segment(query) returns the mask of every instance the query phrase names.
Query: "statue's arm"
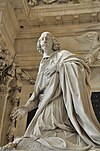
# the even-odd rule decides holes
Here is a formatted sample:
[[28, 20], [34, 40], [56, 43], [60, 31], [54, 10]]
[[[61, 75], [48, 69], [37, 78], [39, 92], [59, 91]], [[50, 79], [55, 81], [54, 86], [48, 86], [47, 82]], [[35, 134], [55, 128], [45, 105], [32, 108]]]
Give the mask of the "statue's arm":
[[43, 92], [46, 87], [46, 85], [40, 89], [38, 86], [38, 89], [33, 92], [31, 96], [28, 100], [26, 104], [25, 103], [25, 107], [28, 109], [28, 113], [29, 112], [34, 109], [38, 107], [39, 101], [39, 95]]
[[25, 115], [32, 110], [36, 108], [37, 108], [38, 104], [38, 103], [37, 99], [38, 101], [37, 96], [39, 95], [35, 96], [34, 92], [28, 100], [26, 104], [24, 105], [26, 106], [18, 107], [14, 108], [14, 109], [11, 114], [10, 117], [13, 119], [18, 119], [16, 118], [23, 119], [21, 118], [25, 116], [23, 115]]
[[34, 91], [31, 96], [28, 100], [26, 104], [25, 103], [25, 107], [27, 107], [28, 111], [30, 111], [36, 108], [37, 108], [38, 104], [38, 95], [35, 95]]

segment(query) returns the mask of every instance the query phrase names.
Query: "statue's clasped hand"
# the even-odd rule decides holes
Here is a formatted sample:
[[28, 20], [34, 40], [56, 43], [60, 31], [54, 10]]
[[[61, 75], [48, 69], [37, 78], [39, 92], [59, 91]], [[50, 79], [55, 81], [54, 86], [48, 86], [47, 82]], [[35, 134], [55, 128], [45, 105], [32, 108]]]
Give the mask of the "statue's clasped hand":
[[27, 114], [28, 112], [28, 108], [26, 107], [18, 107], [14, 108], [14, 109], [10, 116], [13, 120], [15, 119], [19, 119], [19, 120], [23, 118], [23, 116]]
[[48, 78], [51, 77], [56, 71], [57, 73], [57, 65], [54, 66], [52, 67], [53, 66], [46, 68], [45, 72], [44, 70], [44, 76], [45, 74]]

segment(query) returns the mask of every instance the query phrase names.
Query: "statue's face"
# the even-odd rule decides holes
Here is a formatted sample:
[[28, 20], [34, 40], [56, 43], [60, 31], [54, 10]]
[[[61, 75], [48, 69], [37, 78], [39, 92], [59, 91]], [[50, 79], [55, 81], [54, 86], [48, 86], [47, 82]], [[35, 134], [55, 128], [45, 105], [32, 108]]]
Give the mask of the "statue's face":
[[51, 52], [49, 51], [53, 51], [52, 48], [53, 43], [52, 39], [52, 35], [50, 33], [46, 32], [42, 33], [42, 34], [40, 38], [40, 42], [41, 48], [42, 48], [44, 52], [49, 53]]

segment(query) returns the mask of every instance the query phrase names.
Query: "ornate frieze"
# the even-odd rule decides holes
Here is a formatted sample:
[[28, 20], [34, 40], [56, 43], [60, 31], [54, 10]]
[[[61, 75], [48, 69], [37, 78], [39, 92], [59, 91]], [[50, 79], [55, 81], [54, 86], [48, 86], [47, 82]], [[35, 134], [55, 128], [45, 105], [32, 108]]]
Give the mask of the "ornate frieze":
[[43, 2], [45, 4], [51, 4], [56, 2], [59, 3], [65, 3], [70, 4], [70, 3], [74, 4], [83, 3], [95, 2], [99, 2], [99, 0], [87, 0], [89, 1], [83, 0], [28, 0], [28, 4], [31, 6], [35, 6], [39, 4], [39, 2]]
[[[100, 22], [100, 1], [98, 0], [93, 1], [91, 0], [85, 1], [87, 0], [29, 0], [27, 4], [25, 3], [28, 1], [24, 0], [20, 0], [20, 2], [16, 1], [12, 1], [15, 9], [15, 13], [17, 17], [20, 27], [21, 31], [23, 29], [30, 29], [34, 26], [35, 28], [43, 26], [60, 25], [79, 24], [79, 25], [85, 23], [93, 23]], [[36, 7], [30, 7], [30, 5], [33, 6], [35, 6]], [[37, 6], [34, 5], [39, 5]]]
[[[68, 3], [77, 4], [81, 1], [79, 0], [40, 0], [44, 3], [47, 4], [51, 4], [55, 2], [62, 3]], [[30, 6], [34, 6], [39, 4], [39, 0], [29, 0], [28, 3]]]

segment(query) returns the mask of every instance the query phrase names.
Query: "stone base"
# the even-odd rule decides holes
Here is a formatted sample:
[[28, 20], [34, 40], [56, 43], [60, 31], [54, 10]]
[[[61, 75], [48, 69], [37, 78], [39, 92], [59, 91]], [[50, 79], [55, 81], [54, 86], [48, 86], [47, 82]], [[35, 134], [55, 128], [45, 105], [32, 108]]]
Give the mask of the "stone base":
[[[25, 139], [19, 139], [20, 140], [18, 143], [18, 145], [16, 149], [3, 149], [5, 150], [0, 149], [0, 151], [100, 151], [100, 148], [95, 149], [97, 148], [92, 148], [89, 146], [83, 148], [85, 149], [81, 148], [77, 149], [72, 148], [74, 149], [66, 149], [52, 148], [47, 147], [38, 142], [33, 140], [34, 139], [29, 138], [31, 139], [27, 138], [23, 138]], [[16, 138], [16, 143], [18, 140], [18, 138], [17, 140]]]
[[[35, 149], [33, 150], [10, 150], [13, 151], [58, 151], [58, 150], [50, 150], [52, 149], [44, 150], [39, 150]], [[100, 151], [100, 149], [94, 149], [92, 150], [86, 150], [89, 151]], [[64, 151], [79, 151], [77, 150], [62, 150]], [[83, 151], [83, 150], [84, 149], [80, 150]], [[60, 149], [59, 151], [62, 151]], [[86, 151], [85, 149], [84, 151]]]
[[[4, 150], [7, 151], [62, 151], [60, 150], [62, 149], [56, 150], [47, 148], [46, 150], [42, 149], [43, 150], [38, 149], [34, 148], [36, 149], [26, 150], [15, 150], [17, 149], [11, 150]], [[82, 151], [100, 151], [100, 149], [96, 149], [86, 150], [81, 149], [83, 150], [79, 150]], [[75, 150], [62, 150], [63, 151], [79, 151], [77, 150], [73, 149]], [[0, 151], [2, 151], [1, 149]]]

